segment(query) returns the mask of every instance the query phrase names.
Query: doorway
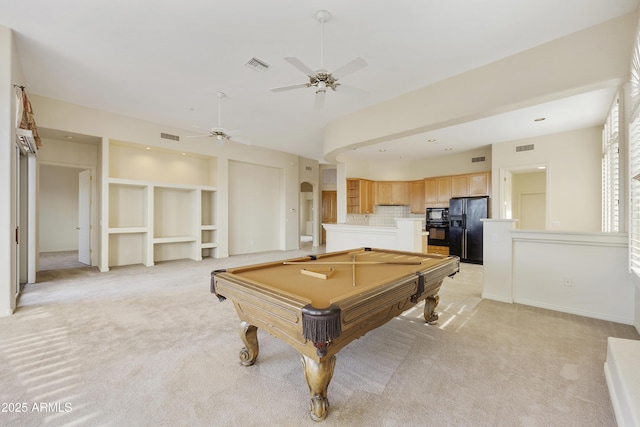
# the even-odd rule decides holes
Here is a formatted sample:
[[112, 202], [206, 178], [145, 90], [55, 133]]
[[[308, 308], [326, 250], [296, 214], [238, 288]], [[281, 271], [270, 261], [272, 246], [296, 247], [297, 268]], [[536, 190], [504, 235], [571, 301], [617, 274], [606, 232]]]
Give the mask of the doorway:
[[501, 218], [508, 219], [517, 219], [516, 228], [520, 229], [543, 230], [547, 228], [547, 165], [536, 165], [501, 171], [501, 195], [504, 202], [501, 207]]
[[39, 271], [86, 267], [94, 264], [92, 257], [92, 225], [93, 207], [91, 201], [94, 192], [92, 178], [93, 172], [91, 168], [41, 163], [39, 169], [39, 201], [38, 208], [39, 216], [38, 225]]

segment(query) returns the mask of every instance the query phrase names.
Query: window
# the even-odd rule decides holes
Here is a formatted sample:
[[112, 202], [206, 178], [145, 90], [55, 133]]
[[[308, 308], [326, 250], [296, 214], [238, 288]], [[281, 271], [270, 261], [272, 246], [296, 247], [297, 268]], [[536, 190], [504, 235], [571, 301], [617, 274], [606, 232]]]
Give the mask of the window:
[[603, 130], [602, 147], [602, 231], [607, 232], [620, 232], [620, 181], [619, 177], [620, 171], [620, 157], [619, 106], [619, 97], [617, 96], [611, 108]]
[[637, 31], [634, 46], [631, 63], [631, 68], [630, 72], [631, 76], [630, 92], [631, 98], [631, 112], [629, 120], [631, 123], [628, 130], [629, 184], [629, 267], [636, 275], [640, 276], [640, 110], [638, 107], [638, 101], [640, 98], [640, 31]]
[[630, 127], [629, 137], [630, 173], [631, 179], [629, 192], [630, 194], [630, 226], [629, 239], [630, 267], [636, 274], [640, 275], [640, 114], [636, 113], [635, 118]]

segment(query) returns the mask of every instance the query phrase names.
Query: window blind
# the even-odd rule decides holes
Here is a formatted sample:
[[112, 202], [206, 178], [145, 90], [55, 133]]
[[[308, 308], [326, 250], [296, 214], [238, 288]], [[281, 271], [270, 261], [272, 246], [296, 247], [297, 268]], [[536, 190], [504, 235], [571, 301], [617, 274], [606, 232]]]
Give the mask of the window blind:
[[630, 269], [640, 276], [640, 114], [636, 113], [629, 132], [629, 171], [631, 176], [629, 189], [630, 201], [630, 216], [629, 247]]

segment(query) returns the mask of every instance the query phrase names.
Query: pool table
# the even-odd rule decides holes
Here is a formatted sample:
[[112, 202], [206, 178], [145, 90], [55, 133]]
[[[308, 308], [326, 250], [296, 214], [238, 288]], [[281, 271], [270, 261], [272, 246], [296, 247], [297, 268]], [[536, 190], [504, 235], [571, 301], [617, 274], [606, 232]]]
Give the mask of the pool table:
[[315, 421], [325, 420], [329, 407], [327, 389], [332, 377], [336, 361], [335, 354], [352, 341], [362, 336], [423, 301], [425, 322], [434, 322], [438, 317], [435, 310], [439, 300], [438, 292], [444, 279], [457, 273], [459, 269], [459, 259], [455, 256], [415, 253], [382, 249], [360, 248], [352, 250], [313, 255], [280, 261], [215, 271], [211, 273], [211, 291], [222, 301], [228, 298], [232, 301], [240, 319], [239, 335], [245, 346], [240, 352], [241, 363], [246, 366], [254, 364], [258, 356], [257, 327], [262, 329], [292, 346], [301, 354], [303, 370], [310, 392], [310, 416]]

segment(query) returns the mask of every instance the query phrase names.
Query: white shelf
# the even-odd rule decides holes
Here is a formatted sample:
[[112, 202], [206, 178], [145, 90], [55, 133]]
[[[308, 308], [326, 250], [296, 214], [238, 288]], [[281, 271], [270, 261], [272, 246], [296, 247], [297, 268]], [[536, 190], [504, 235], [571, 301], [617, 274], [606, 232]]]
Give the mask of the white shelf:
[[114, 227], [108, 229], [109, 234], [122, 234], [143, 233], [147, 233], [148, 231], [148, 227]]
[[[110, 225], [107, 229], [108, 235], [114, 238], [109, 243], [109, 266], [141, 263], [151, 267], [155, 262], [173, 259], [189, 258], [200, 261], [203, 256], [215, 256], [215, 250], [218, 246], [216, 239], [218, 226], [214, 225], [216, 216], [216, 187], [201, 185], [189, 185], [119, 178], [109, 178]], [[114, 241], [117, 236], [122, 237]]]
[[189, 242], [193, 242], [197, 240], [196, 236], [175, 236], [171, 237], [157, 237], [153, 238], [153, 243], [155, 244], [174, 243]]
[[217, 158], [209, 156], [192, 154], [185, 156], [179, 151], [159, 149], [146, 149], [145, 145], [111, 139], [105, 147], [104, 156], [106, 169], [103, 183], [106, 190], [103, 199], [109, 218], [101, 228], [104, 237], [102, 249], [101, 269], [107, 267], [142, 263], [147, 266], [153, 266], [155, 262], [186, 258], [200, 261], [203, 256], [216, 257], [219, 234], [217, 224], [218, 213], [217, 188], [213, 183], [217, 173]]

